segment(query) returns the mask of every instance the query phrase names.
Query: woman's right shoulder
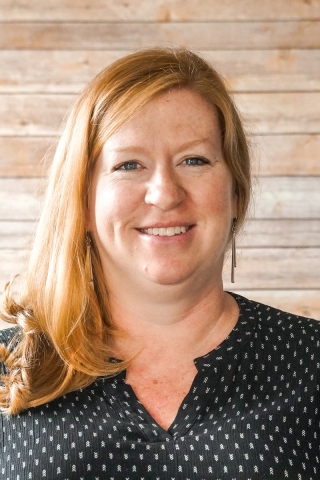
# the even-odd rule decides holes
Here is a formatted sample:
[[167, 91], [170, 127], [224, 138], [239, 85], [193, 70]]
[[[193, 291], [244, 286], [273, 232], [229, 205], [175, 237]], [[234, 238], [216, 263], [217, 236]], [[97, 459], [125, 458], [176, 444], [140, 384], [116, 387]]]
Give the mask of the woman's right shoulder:
[[[19, 331], [21, 329], [20, 328], [16, 326], [9, 328], [0, 330], [0, 345], [3, 345], [8, 346], [13, 338], [14, 338]], [[3, 374], [7, 373], [7, 370], [0, 356], [0, 375]]]
[[19, 327], [15, 326], [10, 328], [0, 330], [0, 344], [3, 344], [8, 345], [10, 342], [19, 331]]

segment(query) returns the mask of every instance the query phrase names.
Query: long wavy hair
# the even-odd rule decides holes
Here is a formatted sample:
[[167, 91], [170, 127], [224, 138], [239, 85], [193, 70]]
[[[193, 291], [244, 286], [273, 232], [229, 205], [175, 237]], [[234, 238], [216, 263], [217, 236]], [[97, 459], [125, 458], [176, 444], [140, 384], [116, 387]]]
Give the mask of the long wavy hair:
[[150, 100], [163, 92], [177, 88], [189, 88], [218, 109], [224, 159], [232, 175], [238, 200], [238, 227], [243, 222], [250, 198], [250, 173], [248, 145], [237, 110], [220, 76], [206, 61], [186, 49], [152, 48], [125, 56], [106, 68], [89, 83], [69, 112], [50, 170], [46, 195], [26, 273], [22, 279], [21, 290], [18, 301], [14, 297], [10, 283], [5, 286], [1, 315], [5, 320], [18, 325], [18, 333], [9, 346], [0, 345], [0, 355], [9, 372], [1, 377], [0, 408], [8, 414], [16, 414], [25, 409], [46, 403], [66, 393], [91, 384], [99, 376], [114, 375], [128, 366], [128, 358], [118, 364], [110, 361], [113, 353], [110, 347], [112, 338], [120, 334], [114, 326], [108, 302], [108, 296], [96, 245], [92, 243], [92, 257], [95, 289], [91, 289], [86, 272], [86, 239], [85, 224], [88, 195], [93, 166], [107, 138]]

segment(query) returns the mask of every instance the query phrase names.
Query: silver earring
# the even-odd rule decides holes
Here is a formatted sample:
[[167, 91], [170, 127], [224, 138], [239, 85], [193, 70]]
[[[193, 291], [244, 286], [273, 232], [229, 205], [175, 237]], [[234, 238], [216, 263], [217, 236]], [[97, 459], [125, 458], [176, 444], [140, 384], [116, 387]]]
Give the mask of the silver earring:
[[91, 250], [91, 238], [89, 234], [90, 233], [86, 233], [86, 246], [87, 244], [86, 253], [85, 266], [86, 278], [90, 280], [88, 280], [92, 288], [94, 288], [93, 273], [92, 263]]
[[232, 254], [231, 273], [231, 283], [235, 283], [235, 278], [236, 258], [236, 244], [235, 240], [236, 232], [237, 218], [235, 218], [233, 219], [232, 230]]

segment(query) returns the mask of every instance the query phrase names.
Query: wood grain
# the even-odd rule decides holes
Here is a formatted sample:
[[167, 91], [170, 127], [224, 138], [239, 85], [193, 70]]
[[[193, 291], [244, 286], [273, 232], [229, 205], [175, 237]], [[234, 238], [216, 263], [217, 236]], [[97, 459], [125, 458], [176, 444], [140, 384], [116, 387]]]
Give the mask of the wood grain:
[[[79, 51], [15, 50], [0, 50], [0, 93], [77, 93], [97, 74], [106, 66], [130, 51]], [[215, 51], [204, 51], [198, 52], [204, 57], [224, 76], [228, 84], [233, 91], [305, 91], [320, 90], [320, 50], [252, 50], [228, 51], [219, 50]]]
[[[238, 247], [249, 248], [263, 247], [267, 248], [271, 246], [288, 248], [289, 247], [320, 247], [320, 219], [264, 220], [248, 220], [245, 224], [243, 230], [237, 236], [237, 243]], [[31, 246], [31, 238], [36, 228], [36, 222], [19, 220], [15, 221], [11, 220], [2, 220], [0, 223], [0, 249], [23, 249]]]
[[318, 106], [320, 103], [320, 92], [290, 92], [280, 93], [243, 93], [235, 94], [234, 97], [243, 119], [249, 133], [261, 134], [266, 133], [270, 134], [289, 133], [320, 133], [320, 115]]
[[31, 248], [31, 238], [35, 231], [37, 223], [31, 220], [29, 221], [14, 221], [11, 220], [7, 221], [0, 221], [0, 229], [1, 233], [0, 238], [0, 249], [11, 249], [22, 250], [27, 248]]
[[[318, 105], [320, 104], [320, 92], [294, 92], [286, 93], [239, 93], [234, 95], [235, 101], [242, 115], [248, 134], [302, 134], [320, 133], [320, 117]], [[56, 135], [58, 131], [63, 118], [76, 97], [75, 95], [65, 94], [24, 94], [10, 95], [0, 94], [0, 136], [33, 136], [49, 136]]]
[[[320, 219], [320, 177], [262, 177], [256, 185], [253, 197], [254, 199], [250, 212], [252, 217], [260, 219]], [[0, 178], [0, 220], [34, 220], [38, 217], [40, 205], [40, 200], [44, 184], [43, 180], [35, 178], [29, 178], [21, 180], [13, 178]]]
[[251, 136], [250, 140], [251, 144], [252, 164], [255, 175], [268, 176], [277, 175], [275, 176], [288, 175], [320, 175], [320, 135], [314, 134], [309, 135], [299, 134], [289, 135]]
[[254, 186], [253, 201], [251, 207], [251, 217], [261, 219], [302, 219], [306, 218], [313, 219], [320, 219], [320, 177], [261, 177]]
[[320, 6], [318, 0], [291, 0], [288, 6], [288, 0], [268, 0], [268, 2], [258, 2], [254, 0], [222, 0], [218, 2], [210, 0], [152, 0], [133, 0], [129, 2], [125, 0], [50, 0], [44, 2], [40, 0], [33, 0], [32, 6], [28, 0], [0, 0], [0, 20], [5, 21], [73, 21], [100, 22], [102, 18], [105, 21], [187, 21], [256, 20], [267, 20], [320, 19]]
[[320, 289], [320, 269], [316, 267], [320, 265], [320, 248], [279, 248], [271, 247], [267, 248], [237, 249], [237, 266], [235, 274], [236, 285], [230, 284], [230, 258], [227, 259], [224, 271], [224, 279], [225, 289], [229, 290], [235, 287], [242, 290], [251, 289]]
[[313, 21], [257, 22], [213, 22], [199, 23], [195, 22], [179, 23], [134, 23], [130, 22], [108, 23], [53, 23], [45, 22], [37, 23], [9, 22], [1, 24], [0, 35], [0, 49], [20, 49], [67, 50], [122, 50], [137, 49], [153, 45], [177, 45], [199, 50], [228, 50], [287, 49], [314, 49], [320, 47], [320, 20]]
[[[291, 135], [283, 135], [251, 136], [252, 164], [254, 175], [269, 176], [320, 175], [320, 134], [301, 135], [297, 134]], [[56, 141], [56, 137], [8, 137], [0, 137], [0, 177], [27, 177], [41, 176], [45, 174], [52, 158]], [[52, 150], [48, 151], [51, 146]]]
[[55, 139], [50, 137], [0, 137], [0, 177], [37, 177], [45, 175], [52, 160], [54, 150], [49, 148], [55, 145]]
[[244, 224], [243, 231], [238, 235], [237, 242], [239, 246], [248, 248], [263, 247], [302, 247], [320, 247], [320, 218], [316, 219], [298, 219], [263, 220], [259, 219], [253, 220], [249, 220]]
[[42, 189], [41, 188], [42, 183], [41, 179], [35, 178], [29, 178], [22, 181], [18, 179], [0, 179], [0, 220], [30, 220], [34, 221], [38, 219], [40, 208], [40, 202]]
[[66, 95], [58, 95], [39, 94], [35, 95], [0, 95], [0, 135], [45, 136], [56, 135], [68, 108], [74, 100], [76, 96]]

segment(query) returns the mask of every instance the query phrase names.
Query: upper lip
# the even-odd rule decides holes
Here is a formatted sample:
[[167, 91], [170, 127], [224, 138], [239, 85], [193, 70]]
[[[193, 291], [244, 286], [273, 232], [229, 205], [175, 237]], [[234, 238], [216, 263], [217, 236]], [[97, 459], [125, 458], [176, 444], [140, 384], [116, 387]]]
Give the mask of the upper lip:
[[190, 227], [195, 224], [181, 222], [167, 222], [165, 223], [161, 223], [149, 224], [146, 226], [137, 227], [140, 229], [157, 228], [163, 228], [178, 227], [176, 226], [183, 227]]

